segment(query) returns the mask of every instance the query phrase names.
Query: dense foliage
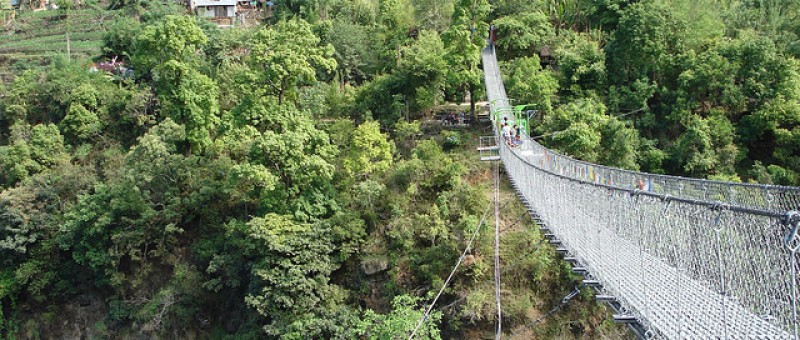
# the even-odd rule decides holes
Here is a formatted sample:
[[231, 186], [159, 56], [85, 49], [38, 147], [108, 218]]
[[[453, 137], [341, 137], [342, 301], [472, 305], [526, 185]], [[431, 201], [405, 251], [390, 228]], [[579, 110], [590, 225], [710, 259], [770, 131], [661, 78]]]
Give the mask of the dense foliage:
[[[91, 72], [88, 60], [55, 56], [46, 64], [18, 62], [0, 88], [0, 338], [136, 336], [178, 338], [405, 338], [414, 327], [476, 229], [487, 206], [490, 168], [474, 160], [478, 129], [446, 131], [426, 120], [443, 101], [477, 101], [483, 96], [480, 56], [490, 22], [498, 28], [498, 47], [510, 96], [539, 107], [532, 126], [547, 144], [575, 157], [625, 168], [693, 176], [787, 184], [800, 184], [800, 20], [796, 1], [615, 1], [356, 0], [278, 1], [271, 18], [254, 28], [221, 29], [174, 6], [151, 0], [110, 3], [115, 18], [105, 29], [101, 59], [119, 58], [132, 72]], [[605, 311], [586, 290], [564, 312], [533, 324], [578, 282], [547, 246], [532, 222], [521, 218], [525, 209], [517, 202], [509, 205], [503, 223], [504, 329], [521, 337], [622, 336], [620, 330], [603, 321]], [[477, 338], [495, 322], [491, 265], [492, 237], [481, 235], [437, 306], [418, 333], [421, 338]], [[74, 11], [98, 3], [74, 3]]]
[[[539, 105], [537, 134], [544, 135], [545, 143], [575, 157], [611, 165], [651, 172], [729, 180], [794, 185], [800, 184], [800, 164], [796, 162], [796, 128], [800, 114], [800, 67], [797, 43], [800, 32], [800, 5], [795, 1], [648, 1], [564, 1], [554, 8], [548, 1], [526, 7], [527, 14], [501, 12], [495, 22], [502, 37], [497, 40], [500, 56], [505, 57], [510, 95], [525, 102], [533, 102]], [[549, 17], [551, 26], [542, 26], [540, 17]], [[542, 60], [530, 59], [537, 51]]]

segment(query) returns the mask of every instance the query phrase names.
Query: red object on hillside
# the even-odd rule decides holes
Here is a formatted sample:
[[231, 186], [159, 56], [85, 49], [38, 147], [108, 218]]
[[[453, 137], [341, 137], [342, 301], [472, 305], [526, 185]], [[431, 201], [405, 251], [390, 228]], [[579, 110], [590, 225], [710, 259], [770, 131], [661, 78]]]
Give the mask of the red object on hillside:
[[97, 63], [92, 63], [89, 68], [90, 72], [97, 72], [101, 71], [115, 75], [130, 76], [132, 75], [132, 70], [126, 67], [124, 61], [117, 61], [118, 56], [114, 56], [111, 61], [105, 61]]

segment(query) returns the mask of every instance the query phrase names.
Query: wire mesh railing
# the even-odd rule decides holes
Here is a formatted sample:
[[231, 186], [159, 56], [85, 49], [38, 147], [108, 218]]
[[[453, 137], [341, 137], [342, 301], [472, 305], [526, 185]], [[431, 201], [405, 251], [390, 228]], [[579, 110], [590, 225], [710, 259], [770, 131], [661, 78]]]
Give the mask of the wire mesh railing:
[[[800, 246], [797, 228], [800, 216], [790, 211], [798, 208], [798, 188], [699, 180], [621, 170], [575, 160], [552, 151], [527, 138], [521, 146], [511, 147], [501, 141], [499, 153], [507, 173], [525, 199], [561, 242], [602, 285], [603, 294], [615, 296], [625, 313], [634, 316], [650, 335], [668, 338], [797, 338], [797, 253]], [[487, 48], [483, 53], [487, 92], [494, 111], [506, 112], [507, 102], [493, 49]]]

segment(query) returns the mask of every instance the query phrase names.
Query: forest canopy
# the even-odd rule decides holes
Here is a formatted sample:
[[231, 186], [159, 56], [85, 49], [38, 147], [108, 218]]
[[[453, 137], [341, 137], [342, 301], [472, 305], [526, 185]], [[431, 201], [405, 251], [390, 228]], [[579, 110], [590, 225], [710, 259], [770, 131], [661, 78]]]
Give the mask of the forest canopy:
[[[484, 93], [480, 54], [491, 24], [498, 30], [497, 51], [509, 97], [535, 107], [531, 133], [549, 147], [579, 159], [627, 169], [702, 178], [787, 185], [800, 185], [800, 3], [794, 0], [635, 0], [524, 1], [520, 0], [276, 0], [268, 15], [248, 24], [224, 29], [171, 1], [65, 1], [58, 11], [33, 11], [28, 0], [3, 21], [19, 40], [41, 45], [35, 22], [45, 16], [74, 37], [86, 37], [87, 12], [104, 14], [97, 53], [90, 58], [53, 49], [46, 57], [15, 60], [0, 40], [0, 262], [0, 338], [141, 336], [155, 338], [405, 338], [414, 328], [476, 228], [489, 204], [490, 168], [473, 151], [484, 126], [477, 122]], [[549, 247], [540, 247], [543, 238], [531, 220], [512, 221], [526, 211], [518, 201], [509, 207], [509, 228], [503, 239], [506, 284], [505, 329], [523, 338], [631, 336], [605, 320], [609, 312], [585, 289], [565, 311], [538, 324], [530, 322], [557, 304], [579, 281]], [[478, 337], [495, 323], [489, 237], [482, 236], [417, 336], [432, 339]], [[458, 103], [472, 126], [441, 126], [441, 110], [445, 103]], [[114, 61], [110, 71], [97, 66]]]

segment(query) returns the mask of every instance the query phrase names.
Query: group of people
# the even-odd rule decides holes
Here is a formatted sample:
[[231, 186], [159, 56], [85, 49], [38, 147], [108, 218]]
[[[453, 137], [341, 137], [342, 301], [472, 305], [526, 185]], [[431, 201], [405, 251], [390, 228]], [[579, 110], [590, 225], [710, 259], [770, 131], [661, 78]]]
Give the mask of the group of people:
[[465, 123], [465, 113], [462, 111], [457, 114], [455, 113], [451, 113], [447, 114], [442, 117], [442, 123], [445, 125], [464, 125]]
[[510, 147], [516, 147], [523, 144], [521, 137], [521, 131], [520, 127], [516, 124], [513, 125], [513, 128], [508, 122], [507, 116], [506, 118], [505, 116], [501, 125], [501, 130], [502, 136], [506, 144]]

